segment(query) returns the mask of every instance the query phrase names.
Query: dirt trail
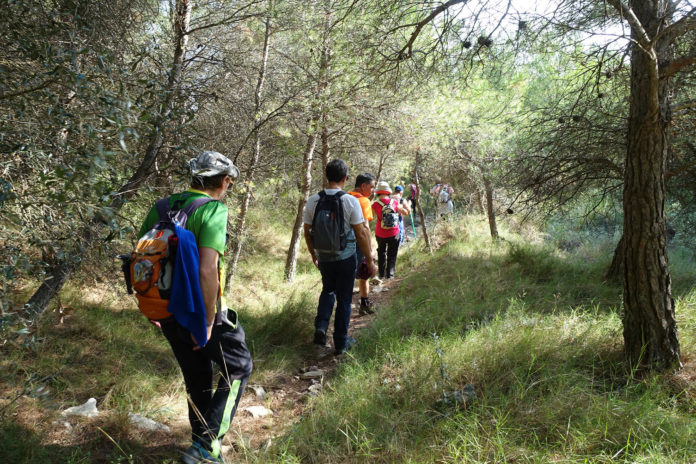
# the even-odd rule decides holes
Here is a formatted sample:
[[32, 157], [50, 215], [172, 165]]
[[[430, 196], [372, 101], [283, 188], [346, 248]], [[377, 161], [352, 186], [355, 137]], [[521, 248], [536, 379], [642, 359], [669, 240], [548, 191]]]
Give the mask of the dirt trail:
[[[255, 396], [253, 389], [249, 388], [240, 402], [239, 410], [234, 420], [234, 430], [241, 434], [236, 441], [242, 441], [244, 446], [255, 450], [269, 445], [276, 436], [284, 434], [288, 427], [298, 421], [304, 413], [313, 394], [309, 387], [320, 391], [320, 387], [311, 387], [315, 385], [320, 385], [333, 375], [342, 358], [333, 355], [332, 336], [332, 325], [327, 334], [328, 343], [326, 347], [315, 347], [314, 352], [304, 359], [300, 370], [285, 378], [279, 378], [275, 385], [263, 385], [268, 395], [265, 401]], [[376, 315], [358, 316], [359, 299], [359, 294], [355, 293], [353, 299], [353, 309], [350, 322], [349, 335], [355, 337], [360, 343], [359, 332], [372, 323]], [[370, 298], [377, 313], [387, 300], [400, 279], [390, 279], [380, 286], [371, 286]], [[261, 404], [273, 411], [273, 415], [262, 418], [254, 418], [243, 408]], [[323, 371], [323, 375], [316, 379], [302, 379], [300, 374], [317, 370]], [[231, 450], [228, 455], [231, 459], [235, 453]]]

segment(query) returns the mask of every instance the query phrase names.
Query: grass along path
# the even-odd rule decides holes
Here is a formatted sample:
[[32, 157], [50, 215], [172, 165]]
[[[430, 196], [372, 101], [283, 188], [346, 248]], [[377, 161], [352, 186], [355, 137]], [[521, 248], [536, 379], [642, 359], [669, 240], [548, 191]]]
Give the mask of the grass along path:
[[[312, 410], [295, 429], [257, 462], [376, 463], [608, 462], [687, 463], [696, 460], [696, 389], [694, 385], [694, 342], [695, 276], [691, 256], [672, 249], [671, 253], [674, 287], [685, 367], [680, 372], [640, 376], [623, 362], [620, 314], [620, 287], [601, 278], [611, 256], [612, 243], [582, 243], [571, 252], [552, 249], [531, 236], [520, 237], [505, 231], [509, 241], [492, 245], [486, 236], [484, 221], [467, 221], [451, 227], [454, 239], [440, 247], [433, 257], [421, 254], [414, 258], [415, 272], [409, 274], [390, 298], [389, 303], [364, 333], [351, 361], [342, 364], [323, 395], [313, 403]], [[455, 393], [474, 387], [476, 399], [465, 404], [451, 400]]]
[[[119, 282], [94, 284], [92, 291], [70, 286], [62, 293], [59, 308], [44, 315], [36, 333], [23, 335], [1, 349], [0, 376], [0, 463], [174, 463], [190, 443], [183, 381], [169, 347], [156, 328], [145, 321], [137, 310], [131, 298], [124, 298]], [[269, 449], [277, 437], [288, 432], [305, 414], [318, 387], [309, 388], [316, 382], [322, 384], [331, 377], [341, 361], [333, 355], [333, 347], [319, 348], [312, 344], [313, 322], [318, 294], [319, 272], [302, 256], [296, 282], [291, 287], [281, 282], [283, 245], [276, 240], [272, 230], [256, 237], [255, 250], [266, 250], [263, 254], [253, 253], [241, 269], [232, 303], [238, 309], [255, 362], [255, 369], [225, 443], [225, 452], [231, 461], [255, 462], [260, 451]], [[96, 397], [100, 416], [90, 419], [79, 418], [61, 419], [59, 412], [67, 407], [83, 403], [90, 397]], [[147, 416], [169, 426], [171, 432], [143, 432], [130, 425], [127, 415], [132, 412]], [[372, 316], [358, 317], [356, 310], [352, 316], [350, 334], [360, 339], [358, 332], [371, 324]], [[273, 416], [254, 418], [244, 409], [250, 406], [263, 406], [273, 411]], [[301, 379], [300, 375], [311, 368], [323, 370], [323, 376], [315, 381]], [[257, 397], [253, 387], [262, 387], [266, 392], [265, 398]], [[376, 296], [376, 304], [391, 293], [383, 292]], [[348, 353], [340, 359], [350, 359]]]
[[[319, 281], [318, 273], [302, 255], [297, 280], [291, 287], [282, 283], [283, 226], [259, 228], [241, 267], [232, 303], [239, 310], [256, 365], [250, 384], [263, 386], [269, 395], [263, 402], [249, 389], [240, 407], [262, 404], [275, 413], [257, 420], [240, 410], [226, 441], [232, 462], [270, 463], [603, 462], [683, 463], [696, 461], [696, 391], [694, 387], [696, 276], [691, 256], [676, 249], [669, 251], [685, 369], [679, 372], [639, 377], [622, 360], [619, 286], [601, 281], [613, 244], [595, 241], [564, 252], [546, 245], [533, 230], [519, 235], [500, 229], [508, 241], [491, 245], [483, 219], [475, 218], [444, 227], [436, 237], [440, 247], [432, 257], [412, 245], [400, 258], [397, 273], [402, 279], [387, 292], [375, 317], [353, 319], [354, 330], [360, 330], [357, 346], [338, 363], [311, 344]], [[165, 341], [114, 288], [94, 285], [92, 293], [75, 288], [64, 291], [62, 302], [75, 309], [47, 314], [37, 331], [0, 348], [0, 462], [85, 463], [176, 463], [177, 450], [188, 446], [182, 380]], [[92, 395], [106, 414], [94, 419], [73, 421], [71, 431], [52, 423], [63, 408], [85, 402]], [[142, 433], [129, 426], [127, 412], [140, 413], [171, 426], [171, 433]], [[300, 372], [314, 366], [328, 370], [320, 396], [307, 395], [311, 381], [298, 379]], [[445, 400], [470, 385], [477, 398], [464, 404]]]

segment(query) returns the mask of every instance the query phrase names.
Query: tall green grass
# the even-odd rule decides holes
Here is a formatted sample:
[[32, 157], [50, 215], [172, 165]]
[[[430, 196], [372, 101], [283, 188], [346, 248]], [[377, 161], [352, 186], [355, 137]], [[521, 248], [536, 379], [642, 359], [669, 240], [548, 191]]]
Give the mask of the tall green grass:
[[[669, 251], [685, 370], [680, 373], [639, 377], [623, 362], [620, 313], [621, 287], [602, 278], [613, 253], [613, 242], [592, 236], [559, 249], [558, 231], [551, 241], [529, 226], [498, 225], [505, 240], [491, 243], [483, 218], [465, 218], [458, 222], [439, 225], [432, 238], [441, 245], [431, 256], [418, 241], [401, 251], [396, 275], [404, 278], [389, 292], [372, 325], [358, 334], [358, 345], [348, 354], [299, 422], [274, 432], [280, 436], [269, 450], [246, 450], [246, 462], [297, 463], [403, 462], [407, 463], [482, 462], [693, 462], [696, 458], [696, 390], [692, 385], [696, 327], [696, 275], [691, 254], [678, 248]], [[164, 421], [185, 417], [185, 394], [180, 374], [165, 339], [138, 314], [133, 301], [112, 286], [90, 281], [91, 291], [73, 284], [61, 294], [62, 304], [72, 307], [62, 323], [58, 310], [46, 313], [35, 336], [21, 346], [1, 348], [0, 377], [6, 399], [24, 393], [20, 400], [6, 408], [0, 422], [0, 462], [175, 462], [176, 449], [151, 447], [146, 436], [131, 436], [125, 417], [131, 410]], [[251, 383], [280, 387], [312, 354], [311, 338], [320, 278], [305, 253], [301, 253], [296, 281], [290, 286], [282, 281], [284, 254], [288, 246], [289, 218], [269, 217], [259, 208], [249, 219], [249, 237], [228, 303], [239, 312], [256, 365]], [[101, 428], [82, 429], [76, 441], [68, 446], [52, 444], [48, 438], [58, 410], [92, 397], [112, 413]], [[464, 404], [446, 400], [469, 385], [477, 398]], [[35, 394], [40, 383], [50, 387], [50, 395]], [[186, 433], [177, 432], [181, 447], [188, 445]], [[23, 415], [23, 421], [12, 420], [14, 411]]]
[[[381, 308], [373, 327], [361, 333], [355, 350], [297, 427], [271, 452], [258, 457], [258, 462], [403, 462], [408, 463], [483, 462], [644, 462], [657, 463], [692, 462], [696, 457], [696, 428], [694, 391], [689, 382], [669, 373], [638, 378], [623, 360], [620, 309], [621, 288], [602, 279], [611, 256], [611, 244], [582, 244], [571, 251], [526, 243], [505, 232], [508, 240], [494, 245], [485, 236], [482, 223], [470, 222], [452, 226], [454, 239], [431, 256], [422, 253], [412, 257], [413, 271], [404, 279], [387, 307]], [[693, 331], [694, 273], [676, 276], [681, 281], [677, 304], [685, 361], [693, 358]], [[476, 400], [463, 403], [442, 401], [469, 384], [476, 390]], [[689, 269], [679, 254], [674, 254], [674, 273]], [[410, 265], [402, 256], [399, 271], [404, 274]]]

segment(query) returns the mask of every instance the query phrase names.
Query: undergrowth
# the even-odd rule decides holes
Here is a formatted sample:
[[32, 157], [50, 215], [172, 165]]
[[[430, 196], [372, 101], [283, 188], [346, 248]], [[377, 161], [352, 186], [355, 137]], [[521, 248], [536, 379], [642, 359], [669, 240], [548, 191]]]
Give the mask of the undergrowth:
[[[413, 266], [387, 307], [381, 308], [374, 325], [361, 333], [356, 350], [295, 430], [257, 462], [396, 462], [413, 463], [458, 462], [474, 463], [493, 462], [692, 462], [696, 456], [695, 390], [689, 380], [693, 374], [693, 318], [696, 276], [677, 253], [672, 253], [678, 288], [675, 292], [685, 366], [680, 374], [655, 374], [639, 378], [623, 360], [620, 309], [621, 288], [602, 277], [611, 257], [611, 244], [597, 243], [580, 244], [570, 251], [541, 244], [531, 245], [506, 232], [507, 240], [493, 244], [486, 236], [483, 222], [470, 221], [449, 226], [453, 239], [431, 256], [423, 252], [399, 263], [401, 275]], [[468, 389], [476, 394], [465, 401], [442, 401]]]
[[[401, 278], [371, 325], [358, 334], [358, 345], [347, 355], [298, 423], [281, 430], [271, 446], [236, 455], [255, 463], [399, 462], [410, 463], [470, 462], [607, 462], [684, 463], [696, 460], [696, 392], [692, 381], [696, 376], [695, 345], [696, 277], [690, 253], [669, 249], [684, 368], [679, 372], [638, 377], [623, 361], [620, 308], [621, 286], [603, 279], [614, 247], [610, 240], [573, 240], [573, 246], [560, 246], [556, 236], [551, 242], [529, 227], [503, 222], [499, 225], [504, 241], [491, 243], [483, 218], [465, 218], [459, 221], [439, 224], [432, 237], [437, 248], [431, 256], [419, 240], [402, 248], [396, 274]], [[61, 305], [46, 313], [31, 338], [2, 347], [0, 423], [0, 462], [175, 462], [173, 450], [147, 447], [147, 436], [135, 436], [128, 431], [127, 414], [133, 411], [161, 421], [185, 417], [185, 394], [178, 369], [165, 340], [138, 313], [133, 302], [118, 289], [117, 270], [113, 279], [89, 280], [90, 292], [73, 284], [61, 293]], [[289, 217], [270, 223], [260, 212], [249, 218], [249, 237], [227, 302], [238, 311], [256, 364], [251, 384], [274, 385], [296, 372], [309, 351], [320, 278], [305, 253], [301, 253], [296, 282], [288, 286], [281, 279], [288, 242]], [[86, 401], [91, 396], [112, 413], [99, 427], [81, 426], [67, 446], [52, 434], [59, 409]]]

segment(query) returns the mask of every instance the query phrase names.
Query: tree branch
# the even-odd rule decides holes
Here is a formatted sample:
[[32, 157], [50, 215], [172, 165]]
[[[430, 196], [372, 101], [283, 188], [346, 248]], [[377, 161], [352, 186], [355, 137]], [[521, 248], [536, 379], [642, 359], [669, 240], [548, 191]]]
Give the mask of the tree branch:
[[468, 2], [468, 0], [450, 0], [445, 3], [433, 9], [429, 15], [422, 20], [413, 24], [416, 26], [409, 39], [402, 49], [399, 52], [397, 56], [397, 61], [402, 61], [412, 57], [412, 47], [424, 27], [428, 24], [435, 18], [452, 6], [458, 4], [463, 4]]
[[665, 28], [658, 36], [659, 39], [663, 36], [671, 43], [675, 39], [683, 35], [687, 32], [696, 28], [696, 8], [694, 8], [677, 21]]
[[35, 86], [12, 92], [0, 92], [0, 100], [3, 100], [19, 96], [41, 90], [47, 87], [53, 83], [58, 79], [56, 78], [51, 78]]
[[652, 46], [650, 37], [633, 10], [630, 6], [626, 5], [620, 0], [607, 0], [607, 2], [615, 8], [628, 22], [637, 39], [638, 44], [648, 53]]
[[684, 56], [669, 63], [666, 67], [661, 70], [660, 75], [660, 79], [665, 79], [671, 77], [675, 74], [688, 67], [696, 64], [696, 54], [688, 56]]

